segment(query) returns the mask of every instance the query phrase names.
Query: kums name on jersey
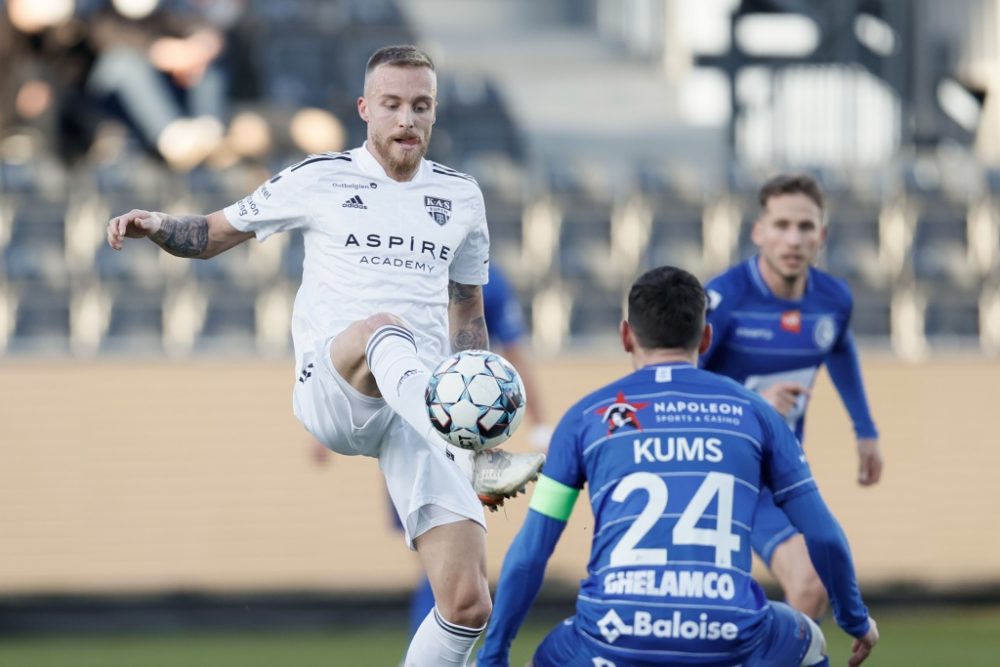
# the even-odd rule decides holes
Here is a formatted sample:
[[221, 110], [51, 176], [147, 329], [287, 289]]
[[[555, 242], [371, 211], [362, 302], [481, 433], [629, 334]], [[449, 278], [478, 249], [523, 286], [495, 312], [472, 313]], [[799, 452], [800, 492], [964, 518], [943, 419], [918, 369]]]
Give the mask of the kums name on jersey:
[[716, 438], [710, 438], [696, 437], [690, 440], [685, 437], [671, 437], [666, 438], [666, 446], [660, 437], [636, 438], [633, 443], [634, 463], [644, 462], [695, 461], [704, 461], [715, 463], [722, 461], [723, 455], [721, 448], [722, 441]]
[[628, 570], [609, 573], [605, 577], [603, 583], [605, 595], [642, 595], [647, 596], [716, 599], [732, 600], [735, 596], [735, 582], [730, 574], [724, 573], [682, 570], [678, 571], [670, 570], [662, 572], [658, 582], [656, 570]]
[[[371, 248], [379, 248], [384, 246], [389, 249], [398, 248], [429, 255], [434, 258], [447, 261], [452, 249], [446, 245], [439, 246], [433, 242], [424, 240], [419, 241], [413, 236], [406, 238], [399, 236], [389, 236], [385, 239], [379, 234], [372, 233], [364, 236], [364, 246]], [[355, 246], [360, 248], [363, 243], [351, 232], [345, 242], [345, 247]]]

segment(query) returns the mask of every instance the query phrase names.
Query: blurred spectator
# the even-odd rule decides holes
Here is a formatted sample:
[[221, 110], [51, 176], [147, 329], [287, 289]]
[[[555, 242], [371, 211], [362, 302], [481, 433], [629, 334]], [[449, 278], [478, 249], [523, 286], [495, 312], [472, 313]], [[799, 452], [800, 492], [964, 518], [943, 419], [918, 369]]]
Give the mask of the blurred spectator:
[[87, 40], [86, 25], [75, 15], [76, 3], [72, 0], [8, 0], [0, 12], [0, 138], [25, 130], [50, 143], [47, 148], [69, 160], [85, 151], [90, 143], [97, 120], [96, 111], [88, 102], [83, 91], [84, 82], [93, 62], [93, 53]]
[[98, 57], [87, 83], [90, 93], [114, 104], [148, 148], [155, 150], [175, 171], [188, 171], [202, 162], [219, 146], [223, 136], [226, 95], [226, 78], [218, 60], [223, 51], [225, 41], [221, 32], [210, 22], [196, 13], [179, 13], [159, 0], [111, 0], [110, 4], [93, 16], [91, 35]]

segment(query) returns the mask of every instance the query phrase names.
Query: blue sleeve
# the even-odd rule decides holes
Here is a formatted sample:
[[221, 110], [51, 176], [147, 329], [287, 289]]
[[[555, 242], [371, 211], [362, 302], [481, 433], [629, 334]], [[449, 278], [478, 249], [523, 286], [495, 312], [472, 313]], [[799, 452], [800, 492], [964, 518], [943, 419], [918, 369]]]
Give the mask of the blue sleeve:
[[477, 654], [476, 663], [479, 667], [507, 666], [509, 662], [509, 653], [511, 645], [541, 587], [547, 563], [567, 523], [544, 516], [530, 509], [524, 523], [505, 556], [497, 587], [492, 615], [483, 645]]
[[852, 333], [848, 329], [832, 350], [826, 361], [828, 372], [852, 420], [857, 438], [878, 438], [878, 433], [870, 412], [862, 378], [857, 350]]
[[735, 300], [720, 276], [709, 282], [706, 286], [706, 291], [708, 302], [708, 308], [706, 320], [712, 327], [712, 339], [709, 348], [700, 356], [699, 367], [712, 371], [711, 360], [728, 335], [728, 328], [730, 316]]
[[489, 281], [483, 289], [485, 323], [492, 343], [503, 346], [516, 343], [525, 336], [526, 328], [520, 303], [513, 288], [502, 273], [491, 265], [489, 273]]
[[811, 560], [828, 593], [836, 622], [848, 634], [855, 637], [862, 637], [869, 629], [869, 612], [861, 597], [849, 545], [842, 529], [817, 490], [777, 502], [797, 529], [803, 533]]

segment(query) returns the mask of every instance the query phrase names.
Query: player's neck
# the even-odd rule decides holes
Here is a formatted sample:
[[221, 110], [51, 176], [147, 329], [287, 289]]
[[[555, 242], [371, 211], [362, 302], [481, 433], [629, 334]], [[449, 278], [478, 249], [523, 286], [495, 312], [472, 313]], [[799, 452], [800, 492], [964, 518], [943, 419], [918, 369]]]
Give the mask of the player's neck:
[[637, 347], [631, 353], [633, 366], [636, 370], [651, 365], [669, 363], [687, 363], [693, 365], [697, 365], [698, 355], [697, 351], [689, 351], [678, 349], [661, 349], [647, 350]]
[[802, 298], [805, 292], [808, 276], [808, 270], [790, 280], [773, 269], [763, 256], [758, 256], [757, 265], [762, 278], [775, 297], [787, 300], [796, 301]]

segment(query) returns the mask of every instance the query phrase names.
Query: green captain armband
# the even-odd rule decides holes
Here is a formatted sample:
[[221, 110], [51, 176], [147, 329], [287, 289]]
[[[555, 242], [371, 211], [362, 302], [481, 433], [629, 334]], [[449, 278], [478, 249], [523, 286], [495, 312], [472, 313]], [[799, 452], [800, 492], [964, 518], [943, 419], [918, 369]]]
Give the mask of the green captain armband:
[[529, 507], [547, 517], [563, 522], [567, 522], [580, 491], [541, 474], [538, 479]]

